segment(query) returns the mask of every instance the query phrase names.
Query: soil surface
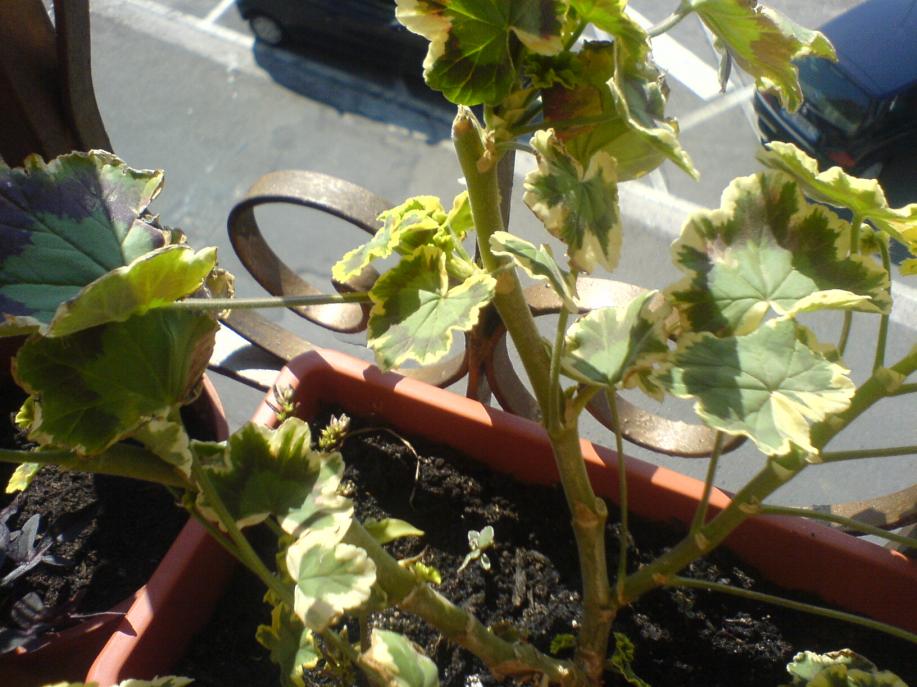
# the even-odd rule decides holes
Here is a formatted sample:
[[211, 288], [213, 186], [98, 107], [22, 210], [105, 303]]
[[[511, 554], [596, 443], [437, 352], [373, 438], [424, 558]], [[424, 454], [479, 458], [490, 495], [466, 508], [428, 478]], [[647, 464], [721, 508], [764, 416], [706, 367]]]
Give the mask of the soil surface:
[[[343, 450], [347, 466], [344, 485], [353, 498], [360, 518], [398, 517], [427, 532], [423, 538], [401, 540], [387, 546], [396, 557], [417, 556], [440, 571], [444, 582], [437, 588], [452, 601], [476, 613], [485, 625], [514, 630], [546, 653], [557, 635], [575, 632], [579, 612], [578, 569], [564, 498], [559, 489], [524, 485], [506, 476], [492, 473], [444, 448], [411, 440], [421, 459], [385, 432], [349, 438]], [[849, 647], [910, 682], [916, 678], [911, 644], [845, 624], [710, 592], [685, 589], [665, 589], [652, 592], [618, 616], [613, 630], [625, 633], [636, 646], [634, 673], [653, 687], [724, 686], [775, 687], [788, 681], [785, 666], [799, 650], [826, 651]], [[196, 678], [195, 686], [276, 687], [279, 675], [254, 637], [255, 625], [269, 621], [269, 610], [260, 602], [264, 591], [253, 575], [239, 569], [231, 589], [208, 628], [199, 635], [184, 661], [172, 672]], [[479, 687], [499, 684], [476, 658], [444, 641], [421, 622], [396, 610], [372, 617], [373, 626], [397, 630], [411, 637], [438, 664], [443, 687]], [[815, 599], [778, 591], [726, 552], [717, 552], [707, 560], [691, 566], [685, 575], [818, 603]], [[681, 538], [677, 529], [639, 520], [630, 527], [636, 545], [629, 552], [630, 568], [649, 561]], [[487, 552], [493, 566], [488, 573], [475, 563], [456, 573], [468, 549], [467, 532], [488, 525], [495, 529], [495, 546]], [[617, 547], [613, 524], [608, 525], [609, 570], [616, 569]], [[628, 685], [623, 679], [609, 672], [605, 685]], [[610, 523], [617, 522], [617, 509], [609, 503]], [[342, 684], [363, 684], [359, 678], [347, 678]], [[352, 624], [346, 628], [354, 638], [359, 628]], [[310, 684], [335, 684], [323, 677]]]
[[[79, 620], [82, 615], [107, 611], [128, 597], [147, 581], [187, 519], [185, 511], [177, 507], [171, 494], [161, 487], [129, 479], [60, 470], [54, 467], [45, 467], [40, 470], [26, 491], [16, 496], [0, 493], [0, 510], [15, 501], [16, 512], [6, 524], [16, 531], [35, 513], [41, 514], [39, 534], [56, 540], [45, 555], [54, 562], [43, 562], [17, 580], [13, 586], [0, 589], [0, 627], [17, 627], [11, 618], [14, 603], [30, 592], [38, 593], [46, 608], [56, 607], [73, 613], [62, 613], [52, 624], [52, 629], [60, 629]], [[10, 393], [7, 387], [0, 403], [0, 448], [19, 448], [26, 446], [8, 419], [21, 403], [21, 396]], [[0, 478], [4, 486], [12, 472], [12, 466], [0, 463]]]

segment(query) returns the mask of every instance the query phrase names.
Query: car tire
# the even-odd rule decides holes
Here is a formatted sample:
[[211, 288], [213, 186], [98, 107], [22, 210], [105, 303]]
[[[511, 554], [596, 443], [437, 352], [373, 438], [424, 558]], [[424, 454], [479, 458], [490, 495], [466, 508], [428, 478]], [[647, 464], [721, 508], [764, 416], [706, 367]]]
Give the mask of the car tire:
[[252, 32], [258, 40], [268, 45], [274, 46], [278, 46], [282, 44], [286, 41], [286, 34], [282, 26], [274, 19], [268, 15], [260, 14], [256, 14], [249, 17], [248, 21]]

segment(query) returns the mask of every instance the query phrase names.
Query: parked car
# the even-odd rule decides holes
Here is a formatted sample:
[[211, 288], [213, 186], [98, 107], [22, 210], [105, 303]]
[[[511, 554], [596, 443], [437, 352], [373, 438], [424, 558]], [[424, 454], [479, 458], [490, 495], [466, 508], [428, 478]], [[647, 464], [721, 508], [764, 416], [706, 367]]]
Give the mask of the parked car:
[[902, 155], [917, 157], [917, 0], [867, 0], [825, 24], [820, 30], [833, 42], [838, 58], [837, 62], [808, 56], [797, 62], [804, 101], [798, 112], [792, 113], [781, 108], [776, 98], [767, 93], [757, 93], [754, 102], [761, 141], [781, 140], [794, 143], [819, 160], [823, 167], [838, 165], [853, 174], [875, 178], [893, 157]]
[[401, 63], [419, 66], [426, 52], [427, 40], [408, 31], [395, 20], [395, 0], [235, 0], [241, 16], [248, 22], [255, 37], [264, 43], [275, 46], [287, 43], [296, 43], [307, 46], [317, 43], [342, 44], [349, 48], [368, 50], [370, 55], [397, 59]]

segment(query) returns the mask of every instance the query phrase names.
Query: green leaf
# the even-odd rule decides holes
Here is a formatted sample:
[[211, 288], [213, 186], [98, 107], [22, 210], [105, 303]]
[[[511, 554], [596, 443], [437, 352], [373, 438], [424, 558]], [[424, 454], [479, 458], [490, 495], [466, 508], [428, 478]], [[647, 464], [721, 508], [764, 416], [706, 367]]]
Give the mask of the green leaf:
[[362, 656], [362, 660], [370, 669], [368, 676], [374, 684], [380, 687], [438, 687], [440, 683], [436, 665], [409, 640], [400, 634], [386, 630], [372, 629], [370, 648]]
[[614, 388], [620, 385], [627, 389], [639, 385], [650, 395], [657, 398], [661, 397], [661, 390], [649, 374], [655, 364], [665, 358], [669, 352], [664, 322], [665, 308], [656, 311], [650, 310], [650, 303], [657, 292], [653, 291], [637, 296], [625, 307], [603, 308], [592, 311], [575, 322], [568, 330], [561, 363], [566, 374], [584, 383]]
[[792, 321], [780, 320], [766, 323], [753, 333], [744, 336], [719, 338], [707, 333], [683, 336], [671, 367], [659, 377], [661, 383], [677, 397], [697, 399], [694, 410], [708, 425], [732, 435], [748, 435], [766, 455], [784, 455], [795, 445], [808, 452], [816, 452], [810, 441], [810, 425], [847, 408], [856, 388], [847, 376], [848, 370], [832, 362], [800, 341]]
[[672, 249], [676, 265], [689, 276], [666, 291], [689, 329], [725, 334], [744, 333], [756, 327], [770, 310], [788, 318], [802, 312], [827, 308], [837, 308], [887, 313], [891, 306], [888, 273], [868, 256], [842, 257], [843, 249], [850, 244], [850, 226], [824, 207], [807, 205], [795, 182], [780, 173], [764, 173], [734, 180], [723, 194], [721, 209], [696, 213], [689, 219]]
[[0, 336], [43, 328], [50, 323], [60, 304], [78, 294], [84, 287], [112, 270], [129, 264], [137, 258], [170, 242], [169, 234], [151, 225], [141, 215], [162, 187], [162, 172], [132, 170], [112, 154], [97, 151], [90, 153], [70, 153], [45, 164], [37, 155], [27, 158], [24, 168], [11, 169], [0, 161], [0, 314]]
[[[343, 460], [339, 453], [326, 454], [312, 450], [309, 425], [296, 418], [287, 418], [276, 430], [250, 423], [237, 430], [228, 440], [222, 463], [211, 462], [207, 467], [210, 479], [230, 513], [240, 527], [254, 525], [274, 515], [288, 532], [294, 531], [304, 522], [317, 515], [321, 508], [315, 500], [322, 495], [331, 496], [336, 491], [343, 473]], [[201, 494], [198, 501], [202, 511], [209, 512], [205, 497]]]
[[363, 549], [346, 544], [329, 544], [321, 540], [302, 538], [289, 547], [286, 557], [286, 567], [296, 586], [294, 596], [294, 611], [307, 627], [316, 632], [323, 631], [339, 614], [360, 606], [370, 598], [370, 591], [375, 579], [375, 565]]
[[871, 222], [878, 228], [904, 243], [917, 243], [917, 203], [912, 203], [900, 208], [890, 208], [880, 183], [874, 179], [861, 179], [847, 174], [840, 167], [834, 166], [823, 172], [819, 172], [817, 161], [791, 143], [775, 142], [766, 144], [767, 150], [759, 152], [758, 157], [763, 164], [791, 175], [801, 186], [806, 195], [834, 206], [849, 209], [853, 214]]
[[379, 279], [370, 292], [373, 305], [370, 315], [368, 343], [375, 353], [378, 364], [384, 369], [390, 369], [412, 359], [424, 366], [436, 362], [448, 353], [452, 345], [454, 333], [468, 331], [477, 323], [480, 311], [493, 297], [496, 281], [483, 270], [477, 270], [465, 281], [455, 286], [450, 286], [446, 265], [446, 254], [433, 246], [421, 248]]
[[422, 537], [425, 533], [407, 522], [396, 518], [386, 518], [381, 520], [372, 519], [368, 519], [363, 522], [364, 529], [380, 544], [386, 544], [399, 538], [414, 537]]
[[[665, 116], [667, 90], [662, 75], [651, 63], [643, 61], [632, 65], [627, 64], [625, 55], [617, 54], [612, 45], [605, 43], [587, 43], [579, 53], [548, 61], [531, 60], [532, 79], [541, 85], [546, 128], [558, 123], [557, 135], [572, 156], [586, 166], [594, 153], [602, 151], [614, 158], [619, 182], [640, 177], [657, 168], [667, 156], [692, 176], [698, 176], [691, 160], [678, 141], [676, 121]], [[570, 120], [584, 120], [583, 125], [559, 127]]]
[[23, 491], [28, 487], [30, 483], [41, 467], [39, 463], [27, 463], [20, 463], [14, 471], [9, 480], [5, 489], [5, 493], [12, 494]]
[[619, 675], [629, 684], [639, 687], [650, 687], [649, 684], [636, 675], [633, 667], [633, 663], [635, 658], [635, 649], [633, 643], [626, 634], [619, 632], [614, 632], [615, 646], [614, 653], [607, 663], [608, 668]]
[[188, 246], [174, 245], [162, 248], [140, 257], [127, 266], [114, 269], [90, 284], [74, 298], [61, 304], [47, 329], [47, 336], [63, 336], [104, 323], [124, 321], [130, 317], [175, 301], [198, 290], [216, 265], [216, 248], [208, 248], [196, 253]]
[[537, 248], [532, 244], [508, 232], [498, 231], [492, 234], [490, 241], [491, 248], [494, 254], [509, 257], [533, 279], [540, 279], [548, 282], [554, 291], [562, 300], [566, 309], [571, 312], [577, 312], [574, 289], [568, 281], [568, 276], [557, 264], [549, 246], [543, 245]]
[[470, 106], [481, 104], [496, 105], [510, 93], [517, 80], [521, 45], [538, 54], [555, 54], [563, 50], [560, 35], [560, 19], [565, 3], [553, 0], [397, 0], [396, 17], [406, 28], [427, 38], [430, 43], [424, 63], [424, 77], [430, 87], [441, 92], [453, 103]]
[[907, 687], [906, 683], [891, 671], [880, 671], [874, 663], [849, 649], [844, 649], [823, 654], [807, 651], [796, 654], [792, 662], [787, 665], [787, 670], [793, 678], [792, 684], [784, 687]]
[[68, 448], [82, 454], [97, 454], [151, 419], [168, 417], [176, 406], [186, 403], [196, 394], [199, 382], [211, 354], [218, 325], [213, 318], [189, 311], [154, 310], [118, 323], [109, 323], [60, 338], [32, 338], [22, 345], [14, 361], [14, 375], [19, 385], [32, 395], [30, 439], [39, 443]]
[[404, 234], [411, 231], [420, 232], [427, 236], [438, 229], [446, 218], [446, 214], [438, 198], [431, 196], [416, 196], [397, 206], [380, 214], [378, 220], [383, 225], [368, 242], [344, 255], [332, 268], [332, 277], [339, 282], [345, 283], [362, 272], [373, 261], [389, 257], [398, 249]]
[[631, 65], [646, 58], [650, 49], [649, 40], [646, 33], [625, 11], [627, 4], [627, 0], [571, 0], [570, 5], [583, 20], [593, 24], [599, 29], [613, 36], [619, 49], [624, 51], [624, 59], [627, 64]]
[[538, 153], [538, 168], [526, 175], [524, 201], [544, 224], [548, 231], [566, 244], [568, 258], [573, 268], [591, 273], [598, 264], [609, 270], [613, 270], [619, 258], [621, 241], [621, 228], [615, 162], [606, 152], [600, 151], [591, 156], [586, 169], [567, 151], [551, 130], [537, 132], [530, 142]]
[[684, 0], [683, 5], [695, 11], [704, 23], [723, 43], [731, 56], [740, 67], [755, 78], [756, 84], [760, 89], [775, 89], [787, 109], [796, 110], [802, 102], [802, 94], [798, 81], [798, 72], [792, 61], [808, 54], [836, 60], [835, 51], [825, 36], [818, 32], [803, 28], [775, 11], [750, 0]]
[[256, 633], [256, 640], [270, 652], [271, 661], [280, 668], [281, 686], [286, 687], [305, 687], [303, 672], [316, 667], [321, 657], [313, 634], [292, 611], [269, 592], [264, 599], [272, 605], [271, 624], [258, 626]]
[[147, 422], [139, 426], [132, 434], [132, 438], [143, 444], [146, 448], [166, 462], [177, 467], [186, 476], [190, 476], [192, 462], [191, 441], [177, 413], [173, 411], [169, 417], [153, 417]]

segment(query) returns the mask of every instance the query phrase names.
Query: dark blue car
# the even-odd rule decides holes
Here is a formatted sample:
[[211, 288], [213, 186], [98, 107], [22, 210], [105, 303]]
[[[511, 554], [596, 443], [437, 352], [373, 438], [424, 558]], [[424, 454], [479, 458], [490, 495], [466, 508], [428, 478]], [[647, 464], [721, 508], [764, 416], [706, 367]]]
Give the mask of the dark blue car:
[[811, 56], [797, 61], [804, 102], [797, 112], [791, 113], [781, 108], [776, 98], [769, 94], [757, 93], [754, 102], [762, 141], [780, 140], [794, 143], [819, 160], [821, 167], [837, 165], [858, 176], [877, 177], [885, 165], [898, 156], [917, 157], [917, 0], [868, 0], [827, 23], [820, 29], [834, 44], [838, 58], [837, 63]]

